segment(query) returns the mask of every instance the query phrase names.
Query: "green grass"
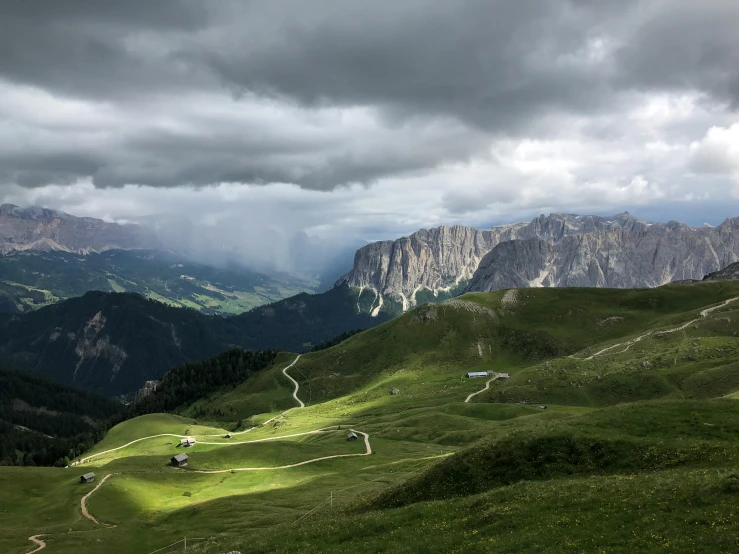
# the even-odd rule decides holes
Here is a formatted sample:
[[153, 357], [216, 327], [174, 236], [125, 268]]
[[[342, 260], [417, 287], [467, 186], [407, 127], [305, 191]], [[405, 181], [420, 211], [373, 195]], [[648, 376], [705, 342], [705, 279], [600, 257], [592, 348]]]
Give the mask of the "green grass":
[[679, 469], [642, 474], [579, 477], [540, 482], [523, 482], [480, 495], [419, 504], [400, 509], [353, 514], [326, 512], [294, 527], [282, 527], [279, 533], [265, 531], [250, 533], [248, 539], [232, 537], [198, 551], [214, 553], [240, 548], [251, 553], [338, 553], [350, 550], [359, 552], [398, 553], [431, 552], [437, 553], [580, 552], [630, 553], [637, 552], [735, 552], [739, 547], [739, 523], [736, 492], [730, 490], [732, 470], [695, 470]]
[[[738, 303], [679, 333], [651, 337], [588, 361], [581, 359], [604, 347], [630, 339], [647, 330], [666, 329], [697, 317], [698, 310], [739, 294], [737, 284], [721, 283], [697, 286], [673, 286], [645, 291], [613, 291], [593, 289], [520, 290], [518, 306], [502, 305], [503, 293], [467, 295], [460, 300], [418, 309], [324, 351], [307, 354], [289, 372], [299, 383], [306, 409], [296, 409], [291, 384], [281, 372], [296, 356], [282, 352], [274, 366], [239, 385], [182, 408], [181, 415], [153, 414], [118, 424], [91, 453], [115, 448], [142, 436], [166, 433], [195, 436], [199, 443], [185, 451], [174, 437], [158, 437], [138, 442], [72, 469], [0, 469], [8, 500], [18, 509], [0, 521], [0, 547], [9, 552], [27, 552], [27, 535], [49, 531], [49, 545], [59, 552], [90, 551], [90, 544], [107, 553], [149, 552], [185, 537], [208, 539], [188, 543], [188, 551], [219, 554], [235, 549], [244, 552], [737, 552], [739, 479], [735, 474], [739, 450]], [[344, 434], [349, 427], [369, 433], [374, 454], [320, 461], [287, 469], [201, 474], [193, 470], [287, 465], [327, 455], [363, 452], [364, 442], [347, 443]], [[79, 516], [79, 499], [86, 489], [74, 482], [88, 468], [100, 475], [115, 473], [90, 499], [90, 512], [116, 528], [97, 528]], [[465, 379], [466, 371], [491, 369], [510, 372], [510, 379], [492, 382], [489, 391], [464, 404], [466, 395], [483, 387], [486, 379]], [[187, 470], [167, 467], [168, 457], [183, 450], [191, 457]], [[340, 424], [343, 431], [287, 437]], [[248, 432], [221, 438], [240, 422]], [[40, 491], [49, 490], [50, 506], [42, 506]], [[207, 414], [194, 423], [194, 411]], [[240, 445], [234, 442], [277, 439]], [[38, 491], [25, 500], [25, 490]]]

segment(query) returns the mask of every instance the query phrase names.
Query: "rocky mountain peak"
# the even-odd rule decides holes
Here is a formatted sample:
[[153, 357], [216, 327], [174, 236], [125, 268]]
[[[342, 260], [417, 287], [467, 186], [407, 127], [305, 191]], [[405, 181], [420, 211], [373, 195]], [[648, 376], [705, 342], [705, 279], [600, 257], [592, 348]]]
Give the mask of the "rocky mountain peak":
[[12, 251], [33, 250], [57, 250], [83, 254], [98, 252], [115, 248], [129, 249], [136, 248], [156, 248], [158, 243], [152, 231], [144, 226], [130, 224], [122, 225], [92, 218], [73, 216], [63, 212], [39, 207], [21, 208], [12, 204], [2, 204], [0, 208], [0, 253], [4, 254]]
[[549, 243], [557, 243], [570, 236], [613, 231], [645, 231], [654, 225], [640, 220], [626, 213], [607, 217], [560, 213], [542, 214], [530, 222], [513, 223], [482, 230], [458, 225], [425, 229], [393, 241], [382, 241], [369, 244], [356, 252], [353, 269], [336, 282], [373, 291], [377, 301], [372, 304], [371, 313], [378, 313], [378, 308], [386, 300], [397, 302], [405, 310], [417, 304], [419, 296], [441, 298], [461, 292], [475, 274], [482, 259], [499, 244], [511, 240], [541, 239]]

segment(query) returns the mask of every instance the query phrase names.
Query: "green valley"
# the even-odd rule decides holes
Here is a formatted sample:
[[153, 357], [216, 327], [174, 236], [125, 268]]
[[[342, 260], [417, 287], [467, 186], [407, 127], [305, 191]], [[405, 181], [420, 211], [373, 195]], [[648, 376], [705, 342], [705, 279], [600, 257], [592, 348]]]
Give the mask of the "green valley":
[[270, 276], [242, 269], [220, 269], [199, 263], [180, 255], [160, 250], [109, 250], [102, 252], [83, 255], [57, 251], [18, 251], [0, 257], [0, 311], [23, 312], [76, 296], [81, 296], [91, 290], [110, 292], [136, 292], [148, 298], [159, 300], [173, 306], [191, 308], [206, 314], [235, 314], [303, 292], [315, 292], [318, 281], [284, 274]]
[[[739, 549], [739, 472], [739, 388], [736, 335], [739, 331], [739, 283], [713, 282], [635, 290], [589, 289], [529, 289], [470, 294], [435, 305], [425, 305], [328, 348], [300, 355], [281, 352], [262, 369], [238, 374], [236, 362], [218, 362], [223, 385], [196, 374], [215, 375], [216, 367], [172, 372], [193, 377], [176, 397], [169, 385], [146, 397], [152, 407], [171, 397], [178, 404], [167, 413], [146, 413], [120, 423], [68, 468], [0, 467], [3, 499], [15, 509], [0, 514], [0, 550], [25, 554], [35, 548], [29, 536], [44, 541], [50, 552], [178, 552], [184, 550], [203, 553], [251, 552], [731, 552]], [[187, 466], [172, 467], [170, 459], [186, 453]], [[81, 485], [79, 477], [94, 471], [94, 482]], [[467, 378], [467, 372], [486, 372], [483, 378]], [[201, 386], [194, 401], [186, 392]]]

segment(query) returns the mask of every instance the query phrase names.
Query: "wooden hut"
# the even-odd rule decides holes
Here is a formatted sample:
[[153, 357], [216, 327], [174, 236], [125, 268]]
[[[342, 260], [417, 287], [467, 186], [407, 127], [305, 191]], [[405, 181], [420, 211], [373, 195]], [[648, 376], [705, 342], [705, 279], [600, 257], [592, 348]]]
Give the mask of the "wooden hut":
[[80, 483], [90, 483], [90, 482], [94, 481], [95, 475], [93, 472], [89, 472], [84, 474], [80, 477]]
[[171, 457], [170, 464], [174, 467], [183, 467], [187, 465], [188, 461], [188, 456], [185, 454], [179, 454]]

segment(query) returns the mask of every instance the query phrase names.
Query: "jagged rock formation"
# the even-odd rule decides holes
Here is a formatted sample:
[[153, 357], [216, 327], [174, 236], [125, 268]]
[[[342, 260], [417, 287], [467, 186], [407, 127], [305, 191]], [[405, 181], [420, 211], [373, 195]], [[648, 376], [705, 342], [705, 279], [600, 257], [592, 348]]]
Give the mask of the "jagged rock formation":
[[160, 380], [150, 380], [145, 382], [143, 387], [138, 390], [135, 395], [135, 403], [138, 403], [148, 396], [153, 392], [157, 390], [158, 385], [160, 384]]
[[157, 239], [150, 229], [141, 225], [108, 223], [98, 219], [72, 216], [63, 212], [35, 207], [23, 209], [11, 204], [1, 204], [0, 209], [0, 253], [4, 254], [13, 251], [31, 250], [56, 251], [84, 254], [112, 249], [153, 248], [157, 247]]
[[677, 222], [648, 224], [641, 227], [613, 229], [600, 229], [590, 233], [564, 237], [558, 241], [549, 241], [538, 238], [511, 241], [499, 244], [482, 260], [477, 271], [467, 287], [467, 291], [493, 291], [507, 288], [565, 286], [630, 288], [635, 287], [652, 287], [674, 282], [689, 282], [702, 279], [704, 275], [739, 260], [739, 218], [724, 221], [719, 227], [693, 228]]
[[383, 304], [383, 296], [401, 304], [404, 311], [420, 302], [435, 297], [439, 300], [462, 292], [466, 284], [474, 275], [482, 259], [500, 243], [518, 239], [542, 239], [548, 243], [556, 243], [565, 237], [602, 231], [621, 230], [628, 232], [646, 231], [651, 225], [624, 213], [612, 217], [584, 216], [561, 214], [542, 215], [530, 222], [505, 225], [487, 230], [478, 230], [464, 226], [442, 227], [429, 230], [424, 229], [395, 241], [383, 241], [370, 244], [356, 251], [353, 269], [336, 283], [374, 291], [377, 297], [370, 309], [373, 315], [378, 314]]
[[735, 280], [739, 279], [739, 262], [730, 264], [722, 269], [709, 274], [705, 276], [703, 280], [707, 281], [728, 280]]

